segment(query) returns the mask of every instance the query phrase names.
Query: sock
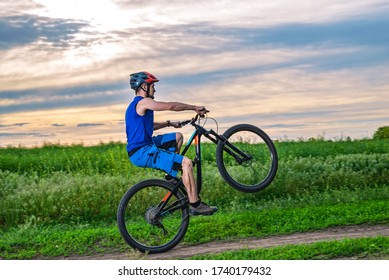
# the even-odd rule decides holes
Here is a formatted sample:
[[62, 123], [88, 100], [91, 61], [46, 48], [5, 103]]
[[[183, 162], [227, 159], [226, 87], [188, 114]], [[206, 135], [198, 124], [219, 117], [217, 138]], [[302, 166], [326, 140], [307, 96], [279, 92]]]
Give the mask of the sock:
[[201, 202], [199, 199], [198, 201], [194, 203], [190, 203], [190, 204], [192, 207], [197, 208], [201, 203]]

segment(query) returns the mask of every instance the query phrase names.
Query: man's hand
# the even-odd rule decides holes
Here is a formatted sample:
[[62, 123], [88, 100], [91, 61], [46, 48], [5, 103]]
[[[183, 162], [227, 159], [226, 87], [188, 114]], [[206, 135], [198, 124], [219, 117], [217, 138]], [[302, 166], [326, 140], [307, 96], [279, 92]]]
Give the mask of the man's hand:
[[177, 128], [181, 128], [182, 126], [180, 121], [171, 121], [170, 124], [172, 127]]
[[195, 110], [197, 114], [201, 115], [199, 116], [204, 116], [205, 114], [209, 112], [204, 106], [196, 106]]

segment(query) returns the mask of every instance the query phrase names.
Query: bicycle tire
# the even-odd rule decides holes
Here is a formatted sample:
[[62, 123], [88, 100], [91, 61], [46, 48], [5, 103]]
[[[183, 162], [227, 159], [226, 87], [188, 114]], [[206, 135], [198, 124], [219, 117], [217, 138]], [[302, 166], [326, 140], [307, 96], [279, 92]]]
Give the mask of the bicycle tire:
[[[118, 226], [120, 233], [128, 245], [144, 253], [160, 253], [169, 250], [175, 246], [181, 241], [185, 234], [189, 224], [189, 208], [187, 198], [179, 188], [174, 194], [174, 186], [170, 183], [166, 181], [157, 179], [151, 179], [139, 183], [130, 188], [123, 196], [118, 207], [117, 218]], [[173, 195], [169, 200], [168, 205], [176, 204], [179, 208], [163, 217], [156, 216], [157, 206], [170, 191]], [[164, 229], [161, 228], [158, 223], [162, 224]]]
[[[239, 124], [227, 129], [222, 135], [225, 141], [218, 141], [216, 152], [216, 160], [219, 171], [224, 180], [230, 185], [236, 189], [243, 192], [258, 192], [266, 188], [273, 180], [276, 174], [278, 167], [278, 157], [276, 149], [271, 139], [264, 131], [257, 127], [249, 124]], [[238, 153], [233, 150], [236, 148], [252, 158], [239, 163], [235, 157], [229, 154], [229, 151], [236, 156]], [[242, 155], [237, 158], [242, 158]]]

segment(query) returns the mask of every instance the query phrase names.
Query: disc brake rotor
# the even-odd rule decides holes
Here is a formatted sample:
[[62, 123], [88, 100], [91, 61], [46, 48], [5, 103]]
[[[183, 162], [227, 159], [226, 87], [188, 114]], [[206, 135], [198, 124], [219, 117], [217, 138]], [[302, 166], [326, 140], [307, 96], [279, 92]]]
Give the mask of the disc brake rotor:
[[160, 218], [158, 215], [158, 208], [154, 206], [152, 206], [147, 209], [145, 214], [145, 218], [148, 223], [152, 225], [160, 225], [161, 216]]

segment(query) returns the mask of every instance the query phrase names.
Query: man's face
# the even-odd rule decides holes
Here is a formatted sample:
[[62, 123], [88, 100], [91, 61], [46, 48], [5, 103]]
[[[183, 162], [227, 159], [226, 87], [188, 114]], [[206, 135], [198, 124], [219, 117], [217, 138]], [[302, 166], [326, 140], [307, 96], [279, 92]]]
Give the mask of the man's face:
[[150, 97], [154, 98], [154, 93], [156, 92], [154, 83], [150, 85], [149, 94]]
[[147, 91], [148, 87], [147, 83], [143, 83], [141, 86], [141, 89], [145, 92], [147, 97], [155, 98], [154, 97], [154, 93], [156, 92], [154, 83], [149, 85], [149, 91], [147, 96]]

